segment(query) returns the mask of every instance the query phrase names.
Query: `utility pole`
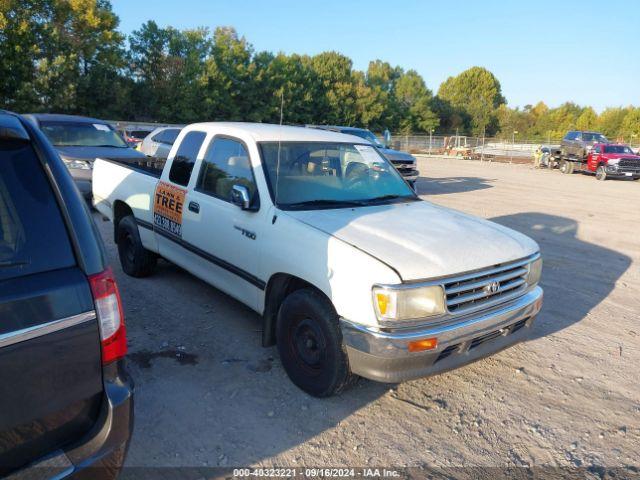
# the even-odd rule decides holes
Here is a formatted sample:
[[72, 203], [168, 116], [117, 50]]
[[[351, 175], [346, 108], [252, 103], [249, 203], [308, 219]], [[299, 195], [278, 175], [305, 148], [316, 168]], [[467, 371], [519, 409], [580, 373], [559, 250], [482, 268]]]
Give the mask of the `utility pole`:
[[514, 162], [513, 161], [513, 152], [515, 145], [515, 135], [519, 132], [515, 130], [513, 130], [512, 137], [512, 145], [510, 159], [510, 163]]
[[434, 130], [432, 129], [430, 129], [429, 136], [429, 155], [433, 154], [432, 153], [432, 135]]

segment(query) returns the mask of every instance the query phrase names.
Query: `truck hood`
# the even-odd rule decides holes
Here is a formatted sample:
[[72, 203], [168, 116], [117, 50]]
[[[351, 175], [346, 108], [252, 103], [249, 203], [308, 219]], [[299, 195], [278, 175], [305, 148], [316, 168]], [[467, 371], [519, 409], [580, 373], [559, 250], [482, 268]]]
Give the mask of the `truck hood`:
[[494, 265], [523, 258], [540, 251], [536, 242], [524, 235], [495, 223], [424, 201], [356, 208], [306, 211], [289, 211], [285, 213], [296, 219], [337, 238], [373, 256], [396, 270], [400, 275], [403, 281], [425, 279], [451, 275], [484, 268]]
[[636, 155], [628, 154], [611, 154], [607, 153], [602, 155], [608, 160], [613, 163], [615, 163], [620, 160], [625, 159], [640, 161], [640, 156]]
[[406, 162], [411, 161], [415, 161], [415, 158], [410, 154], [406, 152], [399, 151], [387, 148], [377, 148], [389, 161], [402, 161]]
[[145, 158], [145, 155], [131, 148], [107, 147], [95, 147], [73, 146], [57, 146], [56, 149], [60, 155], [62, 157], [69, 160], [75, 160], [94, 161], [97, 157], [108, 158], [116, 158], [120, 159], [127, 158]]

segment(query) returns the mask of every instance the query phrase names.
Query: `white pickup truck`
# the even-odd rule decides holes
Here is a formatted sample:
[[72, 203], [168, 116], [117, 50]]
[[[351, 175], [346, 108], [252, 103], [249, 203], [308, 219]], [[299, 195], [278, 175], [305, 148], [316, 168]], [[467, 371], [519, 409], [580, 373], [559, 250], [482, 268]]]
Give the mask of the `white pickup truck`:
[[436, 374], [493, 354], [526, 338], [542, 305], [543, 290], [538, 286], [543, 265], [536, 242], [508, 228], [421, 200], [375, 147], [359, 137], [314, 129], [258, 124], [232, 123], [200, 123], [183, 128], [166, 161], [98, 159], [94, 167], [93, 194], [95, 207], [112, 221], [122, 267], [127, 274], [140, 277], [152, 274], [158, 256], [165, 258], [251, 307], [263, 317], [263, 345], [277, 345], [285, 371], [296, 385], [314, 396], [328, 396], [340, 391], [356, 374], [373, 380], [395, 382]]

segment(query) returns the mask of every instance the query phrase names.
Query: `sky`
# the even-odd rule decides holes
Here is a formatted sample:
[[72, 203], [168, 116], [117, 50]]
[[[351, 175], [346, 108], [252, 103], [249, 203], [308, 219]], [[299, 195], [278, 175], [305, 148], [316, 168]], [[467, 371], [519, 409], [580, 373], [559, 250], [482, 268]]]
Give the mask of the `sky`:
[[128, 35], [147, 20], [154, 20], [161, 26], [172, 26], [179, 29], [202, 27], [232, 26], [254, 46], [254, 50], [314, 55], [323, 51], [335, 50], [351, 58], [356, 69], [366, 70], [369, 61], [379, 59], [420, 73], [435, 94], [440, 83], [472, 66], [482, 66], [493, 72], [499, 80], [509, 105], [513, 107], [536, 103], [541, 100], [553, 108], [568, 100], [593, 107], [599, 112], [609, 106], [640, 105], [640, 1], [636, 0], [491, 0], [465, 1], [399, 0], [393, 1], [363, 0], [112, 0], [113, 9], [120, 19], [120, 31]]

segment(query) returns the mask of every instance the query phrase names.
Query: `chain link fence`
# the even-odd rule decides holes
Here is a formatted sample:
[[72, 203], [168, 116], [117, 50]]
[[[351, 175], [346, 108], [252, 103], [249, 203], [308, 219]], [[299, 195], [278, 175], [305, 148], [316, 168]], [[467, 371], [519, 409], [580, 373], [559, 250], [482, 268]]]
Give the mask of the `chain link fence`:
[[509, 140], [502, 138], [488, 137], [479, 137], [456, 135], [392, 135], [390, 147], [399, 150], [423, 154], [456, 156], [460, 157], [477, 159], [506, 158], [532, 159], [536, 149], [540, 146], [555, 148], [560, 146], [560, 139], [553, 139], [549, 142], [543, 142], [525, 139], [515, 139]]
[[[511, 138], [463, 136], [454, 134], [448, 135], [430, 135], [426, 134], [414, 135], [396, 134], [391, 137], [390, 148], [415, 153], [437, 155], [446, 155], [477, 159], [507, 158], [520, 159], [532, 159], [537, 148], [541, 146], [551, 149], [560, 148], [561, 138], [547, 138], [546, 140], [522, 138], [515, 136]], [[640, 143], [631, 141], [630, 145], [636, 152], [640, 147]]]

